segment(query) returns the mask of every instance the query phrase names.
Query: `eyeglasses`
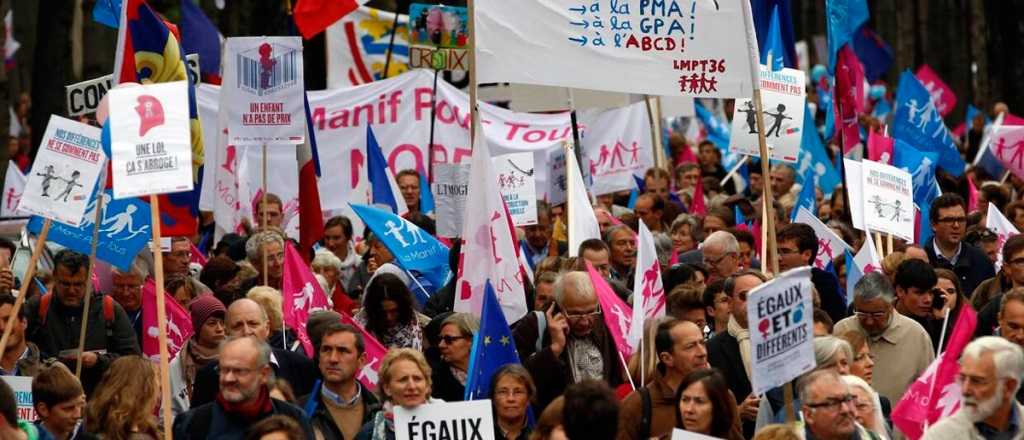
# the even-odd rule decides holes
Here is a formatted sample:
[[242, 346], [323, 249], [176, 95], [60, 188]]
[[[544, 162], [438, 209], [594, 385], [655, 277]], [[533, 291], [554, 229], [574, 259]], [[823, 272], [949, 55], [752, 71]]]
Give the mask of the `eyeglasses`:
[[239, 368], [227, 367], [219, 366], [219, 372], [221, 376], [231, 375], [238, 376], [246, 376], [253, 373], [258, 369], [254, 368]]
[[457, 336], [445, 335], [439, 337], [439, 343], [443, 342], [444, 343], [450, 345], [454, 343], [456, 341], [468, 338], [464, 336]]
[[717, 266], [727, 257], [733, 254], [736, 254], [733, 252], [728, 252], [719, 257], [715, 259], [710, 259], [705, 256], [704, 260], [707, 265], [713, 266]]
[[805, 403], [804, 405], [810, 408], [815, 409], [837, 410], [842, 406], [853, 402], [856, 397], [851, 394], [847, 394], [841, 397], [828, 399], [822, 402], [814, 403]]
[[953, 224], [965, 224], [968, 218], [964, 217], [947, 217], [945, 218], [936, 219], [938, 223]]
[[860, 319], [864, 319], [879, 320], [883, 319], [889, 312], [869, 312], [855, 311], [855, 315]]
[[565, 315], [568, 320], [578, 321], [585, 319], [593, 319], [597, 317], [601, 314], [601, 310], [599, 308], [593, 312], [583, 313], [570, 313], [566, 312]]

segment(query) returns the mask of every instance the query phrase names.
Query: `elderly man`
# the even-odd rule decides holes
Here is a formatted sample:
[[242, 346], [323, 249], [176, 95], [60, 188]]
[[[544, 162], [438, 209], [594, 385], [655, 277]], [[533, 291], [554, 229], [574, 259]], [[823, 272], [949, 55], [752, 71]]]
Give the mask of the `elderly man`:
[[319, 438], [326, 440], [354, 439], [364, 424], [371, 420], [373, 415], [380, 407], [380, 403], [372, 391], [362, 386], [358, 380], [366, 360], [364, 340], [360, 332], [352, 326], [335, 321], [326, 324], [322, 330], [322, 335], [317, 341], [318, 365], [323, 381], [311, 394], [302, 398], [300, 404], [304, 407]]
[[794, 206], [798, 195], [795, 184], [795, 170], [787, 164], [780, 163], [772, 167], [770, 175], [770, 184], [772, 191], [772, 195], [776, 201], [785, 207], [790, 207]]
[[[694, 323], [667, 317], [658, 324], [655, 336], [655, 351], [657, 355], [657, 367], [653, 380], [646, 386], [630, 393], [622, 402], [619, 414], [619, 423], [618, 440], [643, 440], [671, 433], [676, 423], [677, 404], [676, 391], [684, 378], [691, 372], [708, 367], [707, 354], [702, 330]], [[643, 417], [645, 401], [650, 405], [648, 418]]]
[[[170, 249], [162, 253], [163, 257], [165, 278], [171, 277], [176, 275], [187, 276], [197, 294], [203, 294], [212, 293], [210, 288], [195, 278], [190, 276], [190, 268], [192, 253], [192, 248], [191, 243], [187, 237], [179, 236], [171, 237], [171, 245]], [[148, 274], [139, 259], [133, 260], [133, 266], [143, 274], [143, 279]]]
[[246, 241], [246, 249], [247, 259], [257, 271], [258, 275], [242, 284], [241, 291], [246, 292], [253, 287], [264, 284], [263, 259], [265, 254], [267, 263], [266, 270], [266, 284], [280, 291], [282, 283], [284, 256], [284, 239], [280, 233], [275, 231], [265, 231], [254, 234]]
[[834, 369], [825, 369], [812, 372], [801, 378], [798, 384], [798, 392], [801, 405], [801, 410], [805, 424], [805, 440], [843, 440], [860, 439], [858, 426], [855, 419], [854, 397], [849, 387]]
[[854, 286], [853, 315], [835, 324], [834, 334], [843, 334], [850, 331], [858, 331], [868, 336], [868, 344], [875, 361], [875, 367], [871, 385], [881, 395], [894, 402], [901, 398], [909, 385], [924, 372], [936, 356], [929, 335], [922, 326], [910, 318], [894, 312], [895, 292], [887, 277], [879, 272], [873, 272], [866, 275]]
[[139, 345], [131, 324], [123, 308], [109, 297], [93, 292], [88, 311], [88, 324], [86, 328], [84, 351], [78, 354], [81, 323], [88, 280], [87, 269], [90, 259], [85, 255], [66, 249], [57, 253], [54, 259], [54, 284], [51, 292], [29, 301], [27, 305], [29, 321], [28, 326], [29, 340], [38, 346], [44, 359], [58, 358], [73, 370], [79, 360], [82, 364], [81, 382], [87, 394], [91, 394], [109, 365], [117, 356], [140, 353]]
[[718, 333], [708, 341], [707, 347], [709, 364], [720, 370], [727, 381], [734, 396], [739, 404], [739, 411], [746, 437], [752, 437], [760, 400], [756, 395], [752, 394], [751, 378], [751, 347], [747, 311], [747, 295], [753, 289], [768, 281], [767, 277], [759, 271], [748, 270], [730, 276], [725, 280], [724, 292], [728, 295], [731, 314], [725, 331]]
[[[247, 298], [235, 300], [228, 308], [225, 321], [228, 338], [250, 336], [266, 343], [270, 333], [269, 320], [264, 309], [256, 302]], [[286, 380], [292, 387], [296, 395], [305, 395], [310, 393], [319, 374], [312, 362], [301, 354], [277, 348], [271, 350], [269, 362], [275, 377]], [[207, 366], [197, 372], [190, 404], [193, 409], [203, 404], [213, 401], [216, 397], [218, 390], [217, 376], [219, 372], [219, 361], [212, 361]]]
[[1014, 396], [1021, 384], [1021, 378], [1024, 374], [1024, 354], [1021, 347], [1002, 338], [989, 336], [977, 339], [968, 344], [961, 355], [958, 379], [962, 392], [961, 408], [951, 417], [942, 418], [924, 433], [923, 440], [968, 439], [1024, 439], [1024, 429], [1021, 424], [1024, 408], [1014, 400]]
[[726, 231], [716, 231], [708, 236], [703, 243], [701, 248], [704, 264], [708, 271], [708, 282], [712, 282], [716, 280], [723, 279], [738, 271], [739, 267], [739, 243], [733, 235]]
[[[513, 332], [520, 357], [536, 382], [538, 392], [537, 401], [538, 406], [545, 406], [562, 393], [568, 385], [591, 379], [605, 381], [614, 388], [623, 382], [623, 373], [614, 341], [603, 322], [603, 315], [591, 280], [586, 272], [574, 271], [562, 275], [555, 284], [555, 304], [544, 313], [546, 332], [542, 334], [539, 318], [536, 313], [529, 314], [517, 323]], [[541, 339], [540, 350], [536, 349], [538, 339]], [[617, 309], [607, 313], [623, 313]]]
[[220, 351], [219, 390], [216, 401], [201, 405], [175, 417], [173, 429], [175, 439], [206, 439], [211, 438], [242, 439], [250, 427], [260, 421], [275, 415], [290, 417], [301, 426], [307, 440], [315, 439], [309, 424], [305, 422], [305, 415], [301, 409], [289, 403], [270, 397], [267, 383], [274, 373], [271, 367], [271, 349], [264, 341], [252, 336], [233, 337], [223, 344]]
[[608, 228], [604, 239], [610, 250], [610, 262], [611, 264], [610, 279], [616, 280], [629, 286], [633, 286], [633, 279], [635, 268], [637, 249], [636, 236], [634, 232], [625, 225], [619, 225]]
[[125, 311], [133, 327], [138, 341], [142, 341], [142, 321], [141, 317], [142, 309], [142, 290], [146, 275], [146, 271], [141, 260], [137, 257], [127, 271], [114, 267], [111, 272], [111, 284], [110, 295]]

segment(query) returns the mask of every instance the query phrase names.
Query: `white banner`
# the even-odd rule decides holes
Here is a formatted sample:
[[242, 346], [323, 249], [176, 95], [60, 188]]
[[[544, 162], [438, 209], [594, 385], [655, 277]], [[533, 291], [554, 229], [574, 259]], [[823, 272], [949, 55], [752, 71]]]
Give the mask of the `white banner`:
[[794, 223], [801, 223], [811, 226], [814, 230], [818, 243], [818, 251], [815, 259], [814, 266], [819, 269], [825, 270], [827, 265], [836, 257], [843, 254], [844, 251], [854, 251], [851, 247], [809, 211], [805, 207], [801, 206], [798, 210]]
[[535, 182], [533, 177], [535, 173], [533, 154], [528, 152], [503, 155], [493, 158], [494, 167], [498, 177], [498, 186], [515, 226], [533, 225], [537, 223], [537, 202]]
[[759, 395], [784, 384], [815, 367], [815, 360], [813, 348], [813, 315], [811, 267], [803, 266], [783, 273], [773, 280], [754, 289], [748, 293], [747, 309], [750, 332], [752, 384], [753, 393]]
[[434, 181], [432, 188], [435, 203], [436, 225], [437, 235], [441, 237], [457, 237], [461, 235], [466, 200], [468, 195], [470, 168], [469, 164], [439, 164], [434, 167]]
[[[387, 52], [391, 36], [391, 29], [394, 22], [394, 13], [362, 6], [343, 17], [326, 29], [327, 63], [327, 84], [329, 89], [335, 89], [370, 83], [381, 78], [386, 62]], [[389, 69], [393, 73], [388, 77], [393, 77], [408, 70], [409, 48], [407, 27], [408, 15], [400, 13], [398, 21], [398, 33], [395, 34]]]
[[642, 176], [654, 163], [650, 125], [645, 103], [639, 102], [625, 107], [603, 111], [590, 111], [578, 113], [578, 122], [587, 129], [580, 139], [583, 153], [582, 162], [592, 179], [592, 184], [589, 189], [592, 194], [597, 196], [634, 188], [636, 184], [633, 176]]
[[914, 240], [914, 221], [913, 186], [911, 174], [898, 168], [864, 159], [861, 163], [861, 175], [864, 224], [868, 230], [887, 233], [909, 241]]
[[14, 161], [9, 161], [8, 167], [3, 188], [2, 201], [0, 201], [0, 217], [27, 216], [31, 214], [17, 210], [26, 185], [27, 178]]
[[28, 213], [45, 217], [76, 227], [80, 224], [90, 197], [102, 168], [107, 163], [100, 139], [101, 129], [55, 115], [51, 115], [17, 209]]
[[490, 400], [474, 400], [470, 401], [424, 404], [411, 411], [396, 405], [394, 410], [395, 436], [396, 440], [432, 440], [451, 439], [474, 440], [495, 440], [494, 424]]
[[228, 126], [230, 141], [236, 145], [287, 144], [302, 144], [305, 136], [303, 64], [302, 43], [300, 37], [229, 37], [224, 46], [223, 66], [224, 70], [222, 92], [226, 94], [224, 101], [228, 107]]
[[180, 81], [132, 87], [121, 87], [110, 91], [110, 117], [112, 152], [112, 167], [114, 194], [115, 199], [137, 196], [188, 191], [193, 190], [191, 137], [190, 131], [187, 82]]
[[745, 20], [739, 2], [706, 1], [642, 1], [638, 3], [615, 1], [538, 0], [518, 3], [513, 7], [505, 0], [478, 0], [475, 21], [478, 79], [480, 83], [509, 82], [668, 96], [690, 95], [694, 96], [732, 98], [751, 95], [750, 63], [745, 28], [752, 25]]
[[[805, 87], [805, 72], [787, 68], [774, 72], [761, 64], [760, 69], [761, 91], [766, 142], [771, 159], [788, 162], [797, 162], [800, 152], [806, 95]], [[756, 121], [756, 111], [750, 97], [736, 100], [733, 115], [729, 149], [732, 152], [760, 157], [760, 152]]]

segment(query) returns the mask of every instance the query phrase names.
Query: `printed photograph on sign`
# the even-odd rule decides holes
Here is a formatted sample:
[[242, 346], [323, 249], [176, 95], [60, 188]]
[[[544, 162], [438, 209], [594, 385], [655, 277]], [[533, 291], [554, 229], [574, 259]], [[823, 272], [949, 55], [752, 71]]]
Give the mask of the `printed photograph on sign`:
[[748, 292], [747, 308], [751, 350], [750, 370], [752, 374], [751, 383], [754, 393], [759, 395], [773, 388], [781, 386], [815, 367], [815, 359], [813, 349], [813, 297], [810, 266], [804, 266], [783, 273], [776, 278]]
[[228, 129], [231, 143], [235, 145], [262, 145], [301, 144], [305, 137], [303, 62], [302, 43], [300, 37], [239, 37], [227, 39], [225, 46], [222, 100], [228, 107]]
[[188, 84], [184, 81], [131, 87], [116, 88], [110, 92], [110, 116], [108, 122], [111, 128], [113, 188], [115, 199], [153, 194], [173, 193], [193, 190], [192, 154], [188, 102]]
[[750, 59], [744, 32], [745, 21], [740, 2], [671, 0], [634, 2], [610, 1], [540, 0], [516, 3], [512, 8], [507, 0], [479, 0], [475, 5], [475, 30], [479, 83], [510, 82], [667, 96], [689, 96], [735, 98], [749, 95], [751, 91]]
[[[787, 68], [773, 72], [764, 65], [760, 66], [761, 90], [765, 136], [771, 159], [794, 163], [798, 161], [803, 133], [806, 95], [805, 86], [805, 72]], [[729, 149], [732, 152], [754, 156], [760, 156], [758, 132], [756, 120], [756, 110], [751, 97], [735, 100]]]
[[30, 171], [17, 210], [76, 226], [80, 224], [98, 177], [106, 162], [100, 139], [101, 129], [54, 115], [51, 115], [34, 163]]
[[535, 173], [533, 153], [526, 152], [497, 156], [492, 159], [497, 176], [498, 186], [515, 226], [533, 225], [537, 223], [537, 197], [534, 177]]
[[915, 216], [913, 198], [913, 183], [911, 175], [907, 172], [898, 168], [872, 161], [864, 160], [861, 164], [862, 199], [864, 204], [862, 209], [865, 227], [872, 231], [884, 232], [909, 241], [914, 239], [914, 224]]
[[408, 11], [412, 21], [410, 32], [409, 63], [412, 68], [432, 68], [438, 70], [468, 70], [468, 57], [466, 48], [468, 41], [467, 20], [467, 9], [462, 7], [413, 3]]

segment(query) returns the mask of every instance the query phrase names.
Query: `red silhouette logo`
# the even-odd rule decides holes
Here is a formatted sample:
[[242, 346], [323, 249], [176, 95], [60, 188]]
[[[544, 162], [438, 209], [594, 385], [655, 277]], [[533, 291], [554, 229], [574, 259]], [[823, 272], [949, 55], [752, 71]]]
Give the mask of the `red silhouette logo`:
[[139, 136], [145, 136], [150, 129], [163, 125], [165, 121], [163, 108], [159, 100], [151, 95], [142, 95], [137, 98], [138, 104], [135, 109], [140, 119]]
[[260, 89], [267, 89], [271, 87], [271, 78], [273, 74], [273, 69], [278, 62], [272, 58], [273, 48], [269, 43], [263, 43], [258, 49], [260, 56], [259, 64], [260, 66]]

